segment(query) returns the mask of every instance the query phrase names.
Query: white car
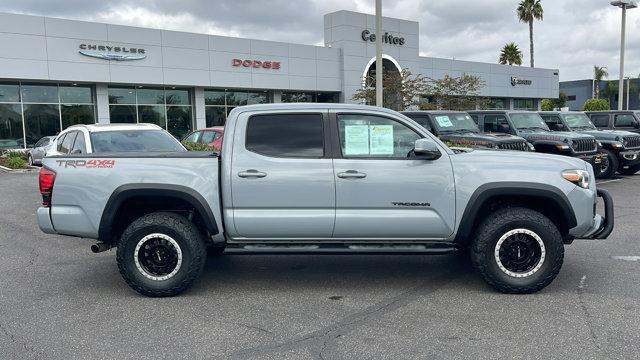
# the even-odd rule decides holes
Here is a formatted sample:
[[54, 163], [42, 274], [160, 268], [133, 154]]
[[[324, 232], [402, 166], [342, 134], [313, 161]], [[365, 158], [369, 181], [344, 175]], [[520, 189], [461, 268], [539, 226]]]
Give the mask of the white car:
[[157, 125], [141, 123], [143, 124], [107, 124], [73, 125], [58, 134], [50, 151], [48, 151], [47, 156], [74, 154], [107, 153], [120, 152], [160, 152], [187, 151], [179, 141], [166, 131]]
[[34, 148], [28, 150], [27, 155], [29, 165], [42, 165], [42, 159], [50, 152], [53, 147], [56, 136], [45, 136], [38, 141], [34, 146]]

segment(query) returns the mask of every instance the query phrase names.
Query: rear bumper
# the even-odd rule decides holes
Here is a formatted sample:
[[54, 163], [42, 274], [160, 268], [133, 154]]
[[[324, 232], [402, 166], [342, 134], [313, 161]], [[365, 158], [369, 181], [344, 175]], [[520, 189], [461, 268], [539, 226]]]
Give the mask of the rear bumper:
[[37, 209], [37, 217], [38, 225], [41, 231], [48, 234], [57, 234], [53, 226], [50, 215], [50, 208], [41, 207]]
[[607, 190], [601, 189], [597, 189], [597, 196], [603, 199], [605, 212], [604, 216], [596, 214], [594, 217], [594, 224], [591, 230], [581, 237], [583, 239], [606, 239], [612, 232], [614, 225], [614, 216], [613, 199]]

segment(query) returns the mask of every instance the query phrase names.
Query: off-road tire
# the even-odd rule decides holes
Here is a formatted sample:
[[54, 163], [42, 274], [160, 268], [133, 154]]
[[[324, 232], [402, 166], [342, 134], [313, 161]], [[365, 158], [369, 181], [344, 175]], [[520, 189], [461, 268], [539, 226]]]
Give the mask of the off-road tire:
[[620, 174], [627, 175], [632, 175], [640, 171], [640, 164], [636, 164], [636, 165], [629, 166], [628, 168], [619, 168], [618, 171]]
[[[502, 293], [525, 294], [537, 292], [551, 283], [559, 272], [563, 262], [564, 250], [562, 238], [555, 224], [539, 212], [527, 208], [517, 207], [508, 207], [497, 210], [484, 219], [478, 228], [471, 249], [471, 258], [473, 265], [487, 283]], [[532, 274], [524, 277], [514, 277], [501, 270], [495, 255], [496, 245], [502, 236], [514, 229], [523, 229], [534, 232], [543, 241], [545, 257], [539, 269]]]
[[[190, 288], [199, 277], [203, 271], [207, 256], [206, 247], [201, 234], [193, 223], [178, 214], [166, 212], [156, 212], [141, 217], [131, 223], [125, 230], [119, 240], [117, 248], [117, 262], [121, 275], [130, 287], [141, 294], [152, 297], [164, 297], [177, 295]], [[151, 234], [161, 234], [171, 237], [179, 247], [181, 254], [181, 263], [177, 272], [166, 280], [156, 280], [148, 278], [137, 266], [134, 254], [138, 243], [146, 236]]]
[[619, 167], [619, 160], [616, 154], [609, 150], [605, 149], [601, 149], [601, 154], [602, 154], [607, 156], [608, 168], [603, 171], [601, 171], [596, 174], [596, 178], [600, 178], [605, 179], [610, 178], [618, 171]]

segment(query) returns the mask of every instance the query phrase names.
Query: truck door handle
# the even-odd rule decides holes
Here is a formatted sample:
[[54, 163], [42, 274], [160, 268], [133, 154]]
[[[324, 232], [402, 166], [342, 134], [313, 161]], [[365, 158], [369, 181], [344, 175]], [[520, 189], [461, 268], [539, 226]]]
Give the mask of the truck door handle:
[[348, 179], [356, 179], [365, 178], [367, 174], [359, 172], [355, 170], [349, 170], [347, 171], [338, 173], [337, 175], [339, 178]]
[[245, 171], [243, 171], [239, 172], [238, 175], [239, 177], [244, 178], [262, 178], [267, 176], [267, 174], [263, 172], [258, 171], [253, 169]]

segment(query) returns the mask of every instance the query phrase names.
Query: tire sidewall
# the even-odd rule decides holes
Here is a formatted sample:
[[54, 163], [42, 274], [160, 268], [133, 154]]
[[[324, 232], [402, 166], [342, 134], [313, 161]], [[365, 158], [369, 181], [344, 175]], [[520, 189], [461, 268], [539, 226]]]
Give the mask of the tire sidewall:
[[617, 157], [617, 154], [613, 152], [606, 149], [602, 149], [601, 152], [602, 153], [607, 155], [608, 168], [607, 168], [606, 172], [602, 172], [598, 174], [598, 178], [609, 178], [613, 176], [619, 168], [619, 161]]
[[[492, 232], [490, 241], [486, 242], [485, 255], [486, 267], [494, 276], [499, 282], [507, 284], [517, 287], [528, 287], [540, 283], [553, 270], [554, 264], [558, 261], [557, 257], [563, 257], [563, 243], [557, 239], [558, 234], [555, 234], [540, 224], [532, 221], [522, 220], [515, 220], [499, 227]], [[499, 266], [494, 254], [495, 248], [501, 236], [514, 229], [525, 229], [536, 233], [541, 239], [545, 247], [545, 258], [541, 267], [535, 273], [525, 277], [515, 277], [505, 273]]]

